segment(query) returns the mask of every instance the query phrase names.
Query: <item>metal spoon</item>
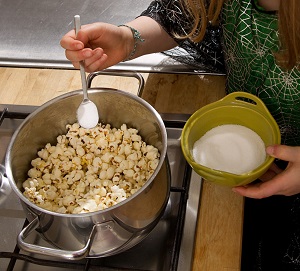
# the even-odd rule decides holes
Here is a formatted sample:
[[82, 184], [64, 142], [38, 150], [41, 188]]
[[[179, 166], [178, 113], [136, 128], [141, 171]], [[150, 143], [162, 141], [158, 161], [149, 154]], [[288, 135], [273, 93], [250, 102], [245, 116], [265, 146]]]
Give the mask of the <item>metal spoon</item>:
[[[80, 125], [85, 128], [91, 128], [95, 127], [98, 123], [99, 119], [99, 115], [97, 107], [88, 97], [87, 88], [87, 83], [85, 71], [84, 62], [80, 60], [79, 65], [80, 63], [80, 69], [82, 85], [83, 93], [83, 100], [79, 106], [77, 110], [77, 118]], [[75, 32], [77, 37], [78, 32], [81, 28], [80, 17], [79, 15], [75, 15], [74, 18]]]

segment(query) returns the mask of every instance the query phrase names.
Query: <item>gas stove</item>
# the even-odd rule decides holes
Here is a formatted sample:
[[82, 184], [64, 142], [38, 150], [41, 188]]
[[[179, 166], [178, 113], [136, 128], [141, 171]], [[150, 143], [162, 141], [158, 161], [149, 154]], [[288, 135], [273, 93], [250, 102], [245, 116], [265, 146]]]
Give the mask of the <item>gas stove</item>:
[[[168, 142], [168, 157], [171, 173], [171, 189], [169, 201], [162, 217], [156, 226], [144, 240], [132, 248], [113, 256], [97, 258], [88, 258], [78, 261], [68, 261], [31, 254], [19, 249], [16, 243], [16, 239], [27, 221], [19, 199], [10, 188], [5, 173], [4, 159], [7, 147], [14, 132], [28, 114], [34, 111], [38, 107], [17, 105], [0, 105], [0, 171], [2, 176], [0, 184], [0, 241], [1, 245], [0, 252], [0, 270], [32, 271], [39, 270], [113, 270], [161, 270], [192, 270], [194, 242], [201, 194], [202, 180], [189, 166], [182, 155], [180, 144], [181, 131], [188, 117], [187, 115], [167, 114], [161, 114], [167, 128]], [[45, 241], [36, 232], [25, 239], [28, 243], [37, 244], [43, 246], [52, 247]]]

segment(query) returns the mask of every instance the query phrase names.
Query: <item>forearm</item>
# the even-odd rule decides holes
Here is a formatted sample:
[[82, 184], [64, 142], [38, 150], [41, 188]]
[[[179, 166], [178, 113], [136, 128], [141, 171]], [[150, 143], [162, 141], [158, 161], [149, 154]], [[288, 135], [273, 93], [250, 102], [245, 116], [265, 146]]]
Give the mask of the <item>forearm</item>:
[[[152, 53], [164, 51], [173, 48], [178, 44], [174, 40], [156, 21], [149, 17], [141, 16], [130, 22], [125, 25], [130, 26], [139, 31], [139, 32], [144, 40], [143, 42], [138, 41], [137, 47], [133, 58], [139, 57], [139, 56]], [[130, 29], [123, 30], [127, 32], [126, 34], [128, 38], [128, 55], [133, 51], [134, 45], [134, 40]]]

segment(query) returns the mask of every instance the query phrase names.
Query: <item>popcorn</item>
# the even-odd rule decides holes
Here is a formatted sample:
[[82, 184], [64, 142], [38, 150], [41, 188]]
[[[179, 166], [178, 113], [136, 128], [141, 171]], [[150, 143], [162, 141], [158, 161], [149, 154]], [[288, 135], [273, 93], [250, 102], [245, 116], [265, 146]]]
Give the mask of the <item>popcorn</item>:
[[100, 123], [94, 128], [88, 129], [83, 128], [77, 123], [67, 125], [67, 134], [57, 136], [57, 145], [46, 144], [44, 148], [37, 152], [37, 157], [31, 161], [32, 168], [28, 172], [28, 178], [23, 182], [24, 194], [28, 199], [40, 207], [54, 212], [74, 214], [92, 212], [108, 208], [128, 198], [139, 190], [151, 176], [158, 165], [160, 156], [158, 149], [151, 145], [146, 144], [138, 133], [137, 129], [129, 128], [124, 123], [119, 129]]

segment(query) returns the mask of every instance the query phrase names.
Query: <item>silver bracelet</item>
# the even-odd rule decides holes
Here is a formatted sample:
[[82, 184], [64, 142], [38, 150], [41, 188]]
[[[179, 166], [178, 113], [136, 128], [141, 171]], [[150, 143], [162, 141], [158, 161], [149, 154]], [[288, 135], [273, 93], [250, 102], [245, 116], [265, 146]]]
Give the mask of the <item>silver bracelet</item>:
[[122, 25], [117, 26], [119, 27], [123, 26], [129, 28], [131, 30], [134, 40], [134, 45], [133, 49], [129, 55], [124, 61], [126, 61], [131, 60], [136, 52], [138, 42], [143, 42], [146, 40], [142, 38], [140, 32], [132, 27], [127, 25], [122, 24]]

